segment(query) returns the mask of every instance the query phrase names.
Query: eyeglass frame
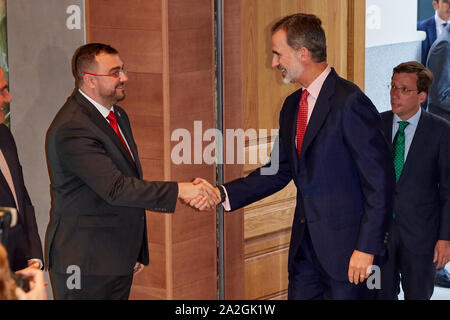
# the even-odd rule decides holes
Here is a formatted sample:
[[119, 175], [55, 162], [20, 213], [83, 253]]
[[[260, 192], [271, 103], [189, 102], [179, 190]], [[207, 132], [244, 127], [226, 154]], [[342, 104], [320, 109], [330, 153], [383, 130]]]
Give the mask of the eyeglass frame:
[[413, 90], [405, 87], [396, 87], [396, 86], [392, 84], [388, 84], [387, 87], [391, 92], [394, 90], [399, 90], [401, 94], [408, 95], [412, 92], [416, 91], [416, 92], [420, 93], [418, 89]]
[[111, 74], [96, 74], [87, 72], [83, 72], [81, 73], [85, 75], [98, 76], [102, 76], [115, 78], [119, 78], [121, 74], [123, 74], [127, 75], [128, 70], [124, 68], [119, 70], [118, 70]]

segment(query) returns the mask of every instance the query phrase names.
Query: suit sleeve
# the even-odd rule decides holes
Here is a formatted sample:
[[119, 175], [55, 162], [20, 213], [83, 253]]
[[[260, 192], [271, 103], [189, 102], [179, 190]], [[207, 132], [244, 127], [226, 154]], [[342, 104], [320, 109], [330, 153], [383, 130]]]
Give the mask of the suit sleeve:
[[446, 123], [444, 131], [440, 138], [439, 165], [439, 181], [440, 203], [440, 209], [439, 240], [445, 240], [450, 241], [450, 165], [449, 167], [450, 159], [450, 126]]
[[[23, 188], [22, 192], [25, 198], [24, 203], [24, 212], [22, 213], [24, 218], [23, 224], [26, 231], [26, 237], [28, 238], [23, 240], [27, 242], [28, 248], [28, 252], [27, 250], [25, 259], [40, 259], [43, 263], [43, 253], [41, 240], [38, 231], [37, 223], [36, 222], [35, 211], [31, 201], [27, 190], [24, 181], [21, 181], [22, 187]], [[9, 129], [4, 126], [4, 134], [8, 136], [15, 153], [17, 160], [18, 158], [18, 153], [16, 144], [14, 139]], [[20, 171], [20, 176], [23, 177], [22, 167], [19, 161], [18, 161], [17, 165]]]
[[381, 129], [381, 119], [376, 109], [367, 97], [362, 92], [357, 92], [348, 99], [346, 113], [343, 117], [344, 138], [357, 168], [364, 201], [364, 211], [361, 218], [359, 235], [355, 249], [372, 254], [379, 254], [383, 253], [387, 219], [388, 215], [392, 214], [395, 182], [392, 156], [391, 151]]
[[284, 188], [290, 181], [292, 179], [288, 162], [281, 135], [278, 135], [271, 153], [270, 161], [262, 167], [257, 169], [244, 178], [240, 178], [225, 184], [224, 183], [230, 204], [231, 211], [241, 208], [247, 205], [264, 198]]
[[429, 98], [431, 103], [436, 103], [439, 105], [450, 109], [450, 45], [448, 41], [441, 41], [435, 44], [430, 51], [430, 53], [427, 62], [427, 67], [433, 72], [434, 78]]
[[32, 205], [26, 189], [25, 190], [27, 200], [24, 214], [27, 233], [28, 240], [29, 254], [26, 260], [35, 259], [39, 259], [43, 262], [44, 261], [43, 257], [43, 253], [41, 240], [38, 231], [35, 214], [35, 210], [33, 205]]
[[97, 137], [81, 123], [74, 122], [70, 122], [58, 128], [56, 135], [56, 149], [57, 155], [67, 171], [80, 179], [95, 192], [105, 201], [111, 205], [144, 208], [154, 211], [163, 212], [174, 212], [178, 195], [178, 186], [176, 182], [152, 182], [143, 180], [133, 177], [125, 176], [118, 168], [107, 153], [102, 141]]

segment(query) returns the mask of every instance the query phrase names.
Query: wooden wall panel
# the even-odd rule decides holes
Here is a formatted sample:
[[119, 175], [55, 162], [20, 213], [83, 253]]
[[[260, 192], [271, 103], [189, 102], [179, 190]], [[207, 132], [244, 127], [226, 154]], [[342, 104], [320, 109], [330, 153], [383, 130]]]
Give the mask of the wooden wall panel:
[[[171, 132], [177, 129], [184, 128], [188, 129], [194, 138], [194, 121], [202, 121], [202, 132], [210, 128], [215, 128], [214, 71], [214, 25], [213, 0], [171, 0], [166, 3], [167, 7], [168, 61], [168, 96], [170, 103], [170, 120], [168, 124]], [[216, 224], [215, 212], [197, 213], [192, 209], [180, 206], [172, 218], [173, 299], [217, 299]], [[202, 160], [201, 164], [181, 165], [170, 164], [171, 178], [180, 181], [190, 181], [198, 176], [206, 179], [215, 185], [215, 165], [207, 165]], [[202, 142], [203, 148], [210, 143]], [[193, 153], [198, 151], [192, 149]]]
[[[127, 99], [121, 103], [129, 115], [143, 168], [145, 180], [158, 180], [188, 181], [200, 176], [215, 184], [215, 167], [204, 163], [196, 165], [191, 164], [175, 165], [171, 159], [171, 149], [175, 144], [170, 141], [171, 133], [178, 128], [187, 128], [193, 137], [193, 120], [203, 121], [204, 130], [215, 127], [213, 21], [213, 0], [132, 0], [128, 1], [114, 0], [87, 0], [88, 22], [88, 41], [108, 43], [117, 49], [129, 72], [129, 80], [126, 86]], [[216, 230], [215, 213], [198, 213], [178, 202], [174, 215], [151, 212], [147, 213], [150, 255], [150, 265], [134, 279], [131, 295], [132, 299], [213, 299], [217, 296], [216, 275]]]
[[347, 57], [348, 63], [348, 80], [356, 83], [363, 91], [365, 86], [364, 81], [365, 83], [365, 26], [366, 24], [365, 19], [366, 15], [361, 13], [365, 12], [366, 4], [366, 0], [348, 0], [348, 30], [349, 28], [348, 37], [348, 53]]
[[91, 42], [101, 41], [101, 42], [113, 45], [119, 52], [121, 57], [124, 62], [127, 69], [132, 72], [151, 73], [162, 74], [162, 51], [161, 32], [159, 31], [136, 29], [117, 29], [113, 28], [97, 27], [93, 25], [90, 30], [90, 36]]
[[284, 293], [287, 291], [288, 281], [286, 266], [288, 258], [288, 248], [283, 248], [279, 250], [274, 250], [266, 254], [260, 255], [246, 259], [245, 269], [246, 279], [245, 295], [247, 299], [269, 299]]
[[90, 25], [93, 25], [106, 28], [111, 27], [119, 29], [130, 29], [157, 30], [161, 31], [162, 25], [161, 9], [162, 10], [161, 0], [127, 0], [125, 6], [123, 1], [111, 0], [88, 0], [91, 5], [86, 6], [89, 10], [89, 19]]
[[[224, 45], [223, 51], [224, 59], [224, 97], [223, 116], [224, 128], [244, 128], [243, 79], [243, 53], [242, 8], [241, 1], [224, 1], [224, 33], [223, 37]], [[225, 295], [226, 299], [245, 299], [244, 284], [245, 280], [244, 257], [244, 230], [243, 209], [229, 213], [225, 213], [224, 219], [225, 227]], [[243, 164], [224, 164], [224, 178], [226, 182], [242, 176], [243, 170]]]

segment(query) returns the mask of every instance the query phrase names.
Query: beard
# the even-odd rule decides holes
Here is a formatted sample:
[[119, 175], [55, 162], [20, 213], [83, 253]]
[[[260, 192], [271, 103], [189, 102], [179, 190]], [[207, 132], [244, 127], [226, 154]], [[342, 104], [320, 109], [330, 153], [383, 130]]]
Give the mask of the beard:
[[288, 69], [285, 67], [281, 65], [278, 66], [278, 69], [282, 72], [283, 82], [285, 84], [292, 84], [296, 83], [302, 74], [304, 70], [304, 67], [300, 64], [295, 61], [292, 61], [295, 63], [292, 63], [293, 67], [291, 67]]
[[120, 83], [113, 88], [115, 89], [108, 89], [104, 88], [104, 90], [101, 90], [100, 95], [103, 101], [108, 102], [105, 104], [110, 105], [115, 105], [116, 103], [124, 100], [126, 96], [125, 94], [124, 83]]

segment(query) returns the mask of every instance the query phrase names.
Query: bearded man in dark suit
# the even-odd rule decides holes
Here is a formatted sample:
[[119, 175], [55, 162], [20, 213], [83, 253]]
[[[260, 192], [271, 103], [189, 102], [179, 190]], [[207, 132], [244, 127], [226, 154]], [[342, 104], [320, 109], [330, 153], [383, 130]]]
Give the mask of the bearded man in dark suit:
[[[51, 177], [52, 215], [48, 230], [46, 257], [53, 281], [55, 297], [59, 299], [128, 299], [133, 276], [149, 263], [145, 209], [167, 213], [174, 212], [177, 198], [191, 198], [201, 195], [214, 197], [214, 191], [210, 185], [172, 182], [152, 182], [144, 180], [137, 149], [126, 111], [115, 104], [125, 98], [125, 84], [128, 79], [123, 63], [116, 49], [104, 44], [92, 43], [81, 47], [75, 52], [73, 64], [77, 87], [56, 116], [48, 132], [47, 147], [48, 163]], [[67, 282], [71, 275], [70, 270], [78, 270], [81, 275], [80, 285], [68, 287]]]

